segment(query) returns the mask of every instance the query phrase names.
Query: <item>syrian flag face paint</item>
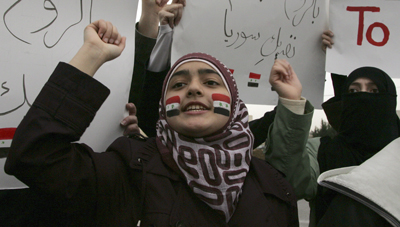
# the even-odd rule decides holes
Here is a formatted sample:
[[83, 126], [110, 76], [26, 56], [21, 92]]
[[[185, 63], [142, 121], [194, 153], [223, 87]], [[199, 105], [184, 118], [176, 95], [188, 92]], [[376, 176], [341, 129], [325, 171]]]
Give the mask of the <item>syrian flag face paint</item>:
[[12, 140], [16, 130], [16, 128], [0, 128], [0, 148], [9, 147], [10, 147], [11, 143]]
[[227, 96], [222, 94], [212, 94], [213, 103], [214, 109], [214, 113], [217, 113], [226, 116], [230, 116], [230, 97]]
[[171, 117], [176, 116], [180, 114], [179, 107], [180, 109], [180, 97], [178, 96], [174, 96], [166, 100], [166, 111], [167, 117]]

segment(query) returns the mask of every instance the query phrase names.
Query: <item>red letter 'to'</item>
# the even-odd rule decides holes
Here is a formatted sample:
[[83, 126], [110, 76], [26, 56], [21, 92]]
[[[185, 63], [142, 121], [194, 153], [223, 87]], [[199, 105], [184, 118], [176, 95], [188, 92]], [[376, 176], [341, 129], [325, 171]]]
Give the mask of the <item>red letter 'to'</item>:
[[[382, 24], [384, 23], [374, 22], [376, 23], [371, 24], [367, 30], [366, 35], [366, 37], [369, 43], [376, 46], [383, 46], [388, 42], [389, 38], [390, 32], [386, 25]], [[379, 27], [382, 29], [384, 37], [383, 38], [381, 42], [376, 42], [376, 41], [372, 39], [372, 32], [374, 28]]]

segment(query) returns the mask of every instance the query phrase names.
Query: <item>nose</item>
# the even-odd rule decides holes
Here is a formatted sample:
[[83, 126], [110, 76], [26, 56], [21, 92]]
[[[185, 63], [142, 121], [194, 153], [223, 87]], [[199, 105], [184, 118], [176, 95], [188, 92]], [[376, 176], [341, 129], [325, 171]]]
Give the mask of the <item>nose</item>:
[[369, 92], [368, 88], [366, 84], [362, 84], [360, 92]]
[[200, 81], [194, 80], [189, 84], [189, 86], [187, 91], [187, 95], [188, 97], [191, 96], [201, 96], [203, 95], [203, 91]]

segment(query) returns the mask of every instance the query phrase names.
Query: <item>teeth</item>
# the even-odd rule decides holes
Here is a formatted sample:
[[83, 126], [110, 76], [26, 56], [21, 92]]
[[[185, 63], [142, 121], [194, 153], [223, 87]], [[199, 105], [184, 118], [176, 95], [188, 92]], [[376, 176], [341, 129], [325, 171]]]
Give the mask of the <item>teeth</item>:
[[188, 106], [186, 110], [187, 111], [198, 111], [205, 110], [207, 109], [202, 106], [198, 105], [190, 105], [192, 106]]

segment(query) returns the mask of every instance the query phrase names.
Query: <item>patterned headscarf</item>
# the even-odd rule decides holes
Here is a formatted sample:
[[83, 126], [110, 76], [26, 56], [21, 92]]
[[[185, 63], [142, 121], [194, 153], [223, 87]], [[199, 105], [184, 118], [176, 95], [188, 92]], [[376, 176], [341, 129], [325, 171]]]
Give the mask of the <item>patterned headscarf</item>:
[[[217, 59], [209, 55], [202, 53], [192, 53], [184, 56], [178, 60], [172, 67], [166, 77], [164, 82], [159, 111], [160, 117], [157, 123], [157, 145], [164, 161], [168, 162], [168, 156], [170, 157], [174, 165], [168, 164], [176, 171], [186, 179], [187, 183], [192, 190], [198, 197], [212, 208], [223, 215], [227, 223], [234, 212], [240, 196], [245, 178], [248, 172], [252, 153], [254, 138], [249, 128], [248, 121], [248, 111], [243, 101], [239, 99], [237, 86], [230, 70]], [[194, 61], [200, 61], [206, 63], [215, 69], [222, 78], [231, 96], [230, 114], [228, 122], [220, 129], [211, 135], [201, 138], [190, 138], [176, 132], [169, 126], [166, 117], [166, 102], [165, 97], [167, 86], [172, 75], [179, 66], [185, 63]]]

